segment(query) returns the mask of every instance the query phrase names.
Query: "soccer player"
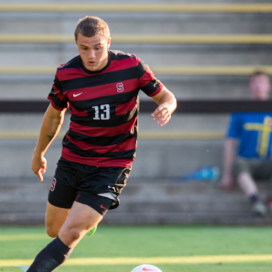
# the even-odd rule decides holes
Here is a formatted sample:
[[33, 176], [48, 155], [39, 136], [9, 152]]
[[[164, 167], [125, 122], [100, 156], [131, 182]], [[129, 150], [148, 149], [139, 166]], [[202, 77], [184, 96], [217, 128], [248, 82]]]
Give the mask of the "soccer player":
[[[227, 132], [225, 144], [223, 164], [223, 174], [221, 182], [222, 187], [227, 189], [231, 188], [235, 180], [245, 194], [249, 199], [252, 206], [252, 211], [254, 214], [263, 216], [267, 213], [267, 208], [260, 197], [256, 182], [258, 179], [268, 180], [272, 178], [271, 144], [272, 142], [272, 112], [254, 112], [252, 113], [233, 113], [230, 120], [229, 128]], [[249, 84], [249, 91], [250, 89], [252, 99], [259, 101], [269, 100], [269, 98], [271, 87], [269, 76], [263, 72], [257, 71], [250, 77]]]
[[139, 101], [138, 96], [140, 89], [159, 105], [151, 115], [155, 122], [160, 126], [165, 125], [170, 119], [176, 107], [176, 98], [160, 81], [156, 79], [150, 68], [134, 55], [109, 49], [111, 41], [109, 29], [107, 23], [100, 18], [87, 16], [79, 20], [75, 30], [75, 40], [79, 55], [62, 65], [58, 67], [52, 89], [48, 97], [51, 102], [44, 115], [38, 140], [33, 154], [32, 163], [33, 172], [43, 181], [43, 174], [46, 169], [45, 153], [58, 133], [63, 122], [66, 109], [69, 108], [71, 115], [70, 127], [63, 139], [62, 153], [57, 166], [51, 188], [49, 192], [45, 219], [48, 236], [54, 238], [37, 256], [27, 272], [47, 272], [52, 271], [66, 260], [85, 234], [98, 224], [109, 209], [117, 208], [119, 201], [118, 197], [125, 186], [131, 170], [131, 165], [135, 156], [137, 136], [137, 117], [139, 109]]

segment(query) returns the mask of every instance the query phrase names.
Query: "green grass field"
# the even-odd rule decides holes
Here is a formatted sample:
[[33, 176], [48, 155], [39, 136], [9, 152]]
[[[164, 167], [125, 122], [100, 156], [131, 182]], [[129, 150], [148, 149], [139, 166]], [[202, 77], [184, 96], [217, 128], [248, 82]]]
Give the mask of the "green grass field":
[[[166, 272], [272, 272], [272, 229], [268, 227], [218, 227], [196, 226], [152, 226], [148, 227], [114, 226], [100, 226], [93, 237], [86, 236], [74, 251], [68, 261], [55, 271], [62, 272], [130, 272], [132, 268], [143, 263], [148, 263], [156, 265]], [[22, 267], [29, 265], [39, 250], [45, 246], [50, 240], [47, 236], [43, 227], [0, 227], [0, 272], [18, 272], [23, 271]]]

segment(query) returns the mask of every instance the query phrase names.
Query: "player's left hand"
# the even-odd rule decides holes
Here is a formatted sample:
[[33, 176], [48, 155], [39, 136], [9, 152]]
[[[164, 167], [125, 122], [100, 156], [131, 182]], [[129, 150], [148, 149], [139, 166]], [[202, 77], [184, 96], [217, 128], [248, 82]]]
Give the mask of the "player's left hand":
[[162, 103], [164, 104], [159, 105], [156, 109], [151, 115], [154, 120], [159, 126], [163, 126], [168, 123], [171, 118], [171, 114], [170, 105], [169, 107], [166, 103]]

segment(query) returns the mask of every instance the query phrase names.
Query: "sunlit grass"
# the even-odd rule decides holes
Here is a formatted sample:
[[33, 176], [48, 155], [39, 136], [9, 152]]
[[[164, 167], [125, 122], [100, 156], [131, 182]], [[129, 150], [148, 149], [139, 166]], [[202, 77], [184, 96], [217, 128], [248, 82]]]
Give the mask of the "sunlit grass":
[[[165, 272], [263, 272], [271, 272], [272, 260], [272, 243], [271, 239], [272, 229], [268, 227], [220, 227], [198, 226], [107, 226], [101, 225], [93, 237], [86, 236], [76, 248], [65, 264], [56, 270], [60, 272], [130, 272], [133, 267], [143, 263], [150, 263], [158, 266]], [[43, 227], [0, 227], [0, 243], [1, 247], [0, 256], [0, 272], [24, 271], [17, 267], [28, 266], [36, 255], [51, 239], [47, 236]]]

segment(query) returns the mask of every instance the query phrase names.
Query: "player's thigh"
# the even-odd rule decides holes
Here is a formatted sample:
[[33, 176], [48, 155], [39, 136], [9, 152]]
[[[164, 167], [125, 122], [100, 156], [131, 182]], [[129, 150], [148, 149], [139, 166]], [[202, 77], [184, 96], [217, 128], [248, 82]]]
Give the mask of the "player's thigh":
[[56, 237], [58, 234], [67, 217], [70, 212], [70, 209], [66, 208], [61, 208], [53, 205], [48, 202], [47, 201], [46, 214], [45, 218], [46, 228], [48, 235], [52, 237]]
[[83, 237], [90, 229], [99, 223], [103, 219], [103, 215], [101, 214], [93, 208], [85, 204], [77, 202], [74, 202], [70, 212], [61, 228], [58, 236], [66, 245], [70, 247], [74, 247]]

